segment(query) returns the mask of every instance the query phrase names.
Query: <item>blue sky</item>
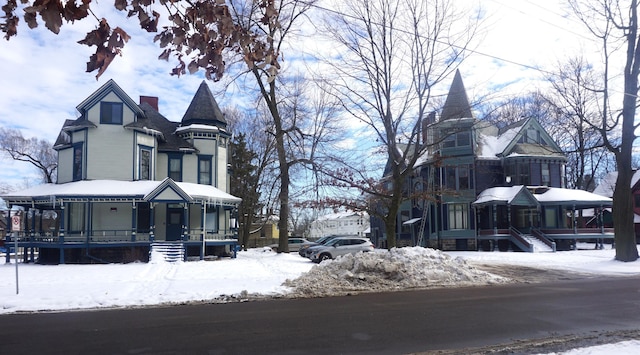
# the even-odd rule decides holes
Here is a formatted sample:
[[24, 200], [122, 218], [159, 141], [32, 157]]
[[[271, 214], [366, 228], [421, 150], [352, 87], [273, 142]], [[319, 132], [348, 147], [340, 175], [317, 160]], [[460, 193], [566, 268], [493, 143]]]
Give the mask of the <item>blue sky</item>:
[[[17, 37], [0, 41], [0, 126], [20, 128], [26, 137], [35, 136], [54, 141], [65, 119], [76, 119], [76, 105], [107, 81], [113, 78], [136, 102], [140, 95], [159, 96], [160, 112], [171, 120], [179, 121], [203, 78], [203, 73], [174, 77], [168, 75], [175, 63], [157, 60], [161, 51], [152, 41], [153, 35], [139, 31], [135, 21], [112, 9], [111, 3], [103, 3], [94, 9], [97, 16], [109, 18], [112, 27], [121, 26], [133, 37], [125, 47], [123, 56], [117, 58], [99, 80], [95, 80], [95, 73], [85, 73], [86, 63], [93, 50], [75, 43], [97, 24], [91, 20], [78, 22], [74, 25], [64, 24], [59, 35], [48, 32], [42, 23], [37, 30], [29, 30], [24, 21], [20, 21]], [[559, 59], [593, 45], [580, 24], [565, 19], [566, 10], [560, 8], [556, 0], [483, 0], [464, 3], [483, 6], [486, 16], [483, 26], [484, 33], [478, 38], [477, 51], [460, 68], [470, 98], [494, 95], [497, 87], [505, 94], [524, 93], [541, 85], [541, 73], [527, 67], [551, 68]], [[34, 184], [38, 174], [26, 164], [1, 159], [0, 184], [21, 185], [26, 178]], [[239, 82], [225, 96], [223, 84], [208, 82], [221, 106], [242, 104], [242, 96], [237, 93]], [[299, 40], [291, 51], [301, 49], [308, 54], [321, 47], [316, 39]], [[285, 59], [291, 61], [302, 57], [298, 52], [285, 52]], [[445, 93], [452, 79], [445, 80], [439, 91]]]

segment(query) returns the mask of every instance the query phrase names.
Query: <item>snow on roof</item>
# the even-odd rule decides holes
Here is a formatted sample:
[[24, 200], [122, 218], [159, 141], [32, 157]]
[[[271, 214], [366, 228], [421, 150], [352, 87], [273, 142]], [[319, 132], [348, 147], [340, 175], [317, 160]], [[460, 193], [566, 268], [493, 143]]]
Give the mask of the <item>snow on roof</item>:
[[[538, 202], [545, 204], [574, 204], [578, 205], [593, 204], [611, 205], [613, 199], [582, 190], [559, 188], [549, 188], [545, 187], [531, 192]], [[511, 203], [525, 186], [521, 185], [507, 187], [496, 187], [487, 189], [482, 192], [474, 203], [475, 205], [492, 202], [504, 202]]]
[[613, 193], [615, 186], [617, 178], [617, 172], [610, 172], [601, 180], [598, 186], [594, 189], [594, 193], [599, 195], [609, 197], [613, 197]]
[[220, 128], [215, 126], [208, 125], [202, 124], [192, 124], [190, 125], [177, 127], [176, 129], [176, 133], [178, 133], [184, 131], [196, 130], [201, 131], [211, 131], [216, 132], [220, 131]]
[[325, 215], [317, 217], [317, 221], [330, 220], [345, 218], [353, 216], [359, 216], [368, 217], [368, 213], [364, 212], [342, 211], [334, 213]]
[[[162, 181], [152, 181], [147, 180], [141, 181], [99, 180], [84, 180], [60, 184], [45, 184], [36, 186], [25, 190], [9, 193], [2, 196], [10, 201], [22, 198], [31, 198], [55, 196], [60, 197], [136, 197], [141, 198], [152, 192]], [[183, 182], [176, 182], [177, 186], [194, 199], [210, 201], [211, 202], [241, 202], [240, 198], [231, 195], [212, 186]]]
[[24, 190], [9, 193], [3, 196], [8, 199], [12, 197], [29, 197], [52, 196], [143, 196], [152, 191], [161, 181], [127, 181], [105, 180], [85, 180], [60, 184], [43, 184]]
[[[599, 185], [595, 188], [593, 192], [599, 195], [609, 197], [613, 197], [613, 193], [616, 185], [617, 177], [617, 171], [615, 172], [610, 172], [601, 180]], [[635, 186], [640, 179], [640, 169], [634, 173], [631, 182], [631, 187]]]
[[540, 203], [578, 203], [578, 204], [587, 202], [600, 203], [607, 205], [612, 204], [612, 198], [606, 197], [583, 190], [558, 188], [548, 188], [545, 192], [533, 194]]
[[523, 188], [522, 184], [517, 186], [505, 187], [495, 187], [487, 189], [481, 192], [474, 204], [480, 204], [495, 201], [511, 202], [515, 197]]
[[480, 157], [485, 158], [496, 158], [498, 154], [502, 153], [511, 142], [516, 136], [520, 129], [520, 127], [516, 127], [518, 128], [513, 128], [506, 131], [502, 134], [497, 136], [489, 135], [480, 133], [478, 140], [481, 145]]
[[195, 199], [202, 199], [211, 202], [219, 201], [230, 202], [235, 202], [239, 203], [241, 199], [225, 192], [213, 186], [209, 185], [198, 184], [185, 182], [175, 182], [182, 190]]

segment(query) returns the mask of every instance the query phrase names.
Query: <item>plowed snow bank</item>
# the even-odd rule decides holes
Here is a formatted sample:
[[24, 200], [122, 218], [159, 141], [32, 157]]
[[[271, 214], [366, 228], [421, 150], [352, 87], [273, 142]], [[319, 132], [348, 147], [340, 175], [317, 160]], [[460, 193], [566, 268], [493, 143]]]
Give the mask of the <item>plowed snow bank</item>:
[[461, 258], [454, 258], [437, 250], [419, 247], [405, 247], [388, 250], [377, 250], [373, 252], [342, 256], [334, 260], [327, 260], [316, 266], [296, 279], [285, 281], [284, 285], [292, 288], [292, 296], [309, 297], [340, 295], [356, 292], [370, 291], [374, 292], [415, 288], [424, 288], [450, 286], [484, 285], [507, 282], [507, 279], [476, 269]]

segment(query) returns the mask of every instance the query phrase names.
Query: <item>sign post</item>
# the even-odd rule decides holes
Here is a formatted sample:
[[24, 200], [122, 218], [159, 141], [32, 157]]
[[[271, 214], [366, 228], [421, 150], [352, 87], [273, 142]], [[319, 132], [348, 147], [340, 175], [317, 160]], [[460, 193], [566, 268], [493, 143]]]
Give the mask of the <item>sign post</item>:
[[21, 229], [21, 216], [17, 214], [11, 217], [11, 229], [14, 241], [14, 248], [15, 264], [16, 286], [16, 294], [19, 294], [19, 287], [18, 264], [18, 233]]

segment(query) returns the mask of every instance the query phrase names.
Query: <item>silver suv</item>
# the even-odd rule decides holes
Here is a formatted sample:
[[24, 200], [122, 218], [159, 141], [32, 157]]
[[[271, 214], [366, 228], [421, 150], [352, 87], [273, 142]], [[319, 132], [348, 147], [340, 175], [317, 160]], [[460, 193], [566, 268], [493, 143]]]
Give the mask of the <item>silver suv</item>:
[[330, 259], [334, 259], [338, 256], [348, 254], [354, 254], [360, 252], [368, 252], [374, 250], [374, 245], [367, 238], [353, 237], [338, 237], [333, 239], [325, 245], [321, 246], [316, 246], [310, 256], [310, 259], [314, 262], [318, 263], [324, 260]]

